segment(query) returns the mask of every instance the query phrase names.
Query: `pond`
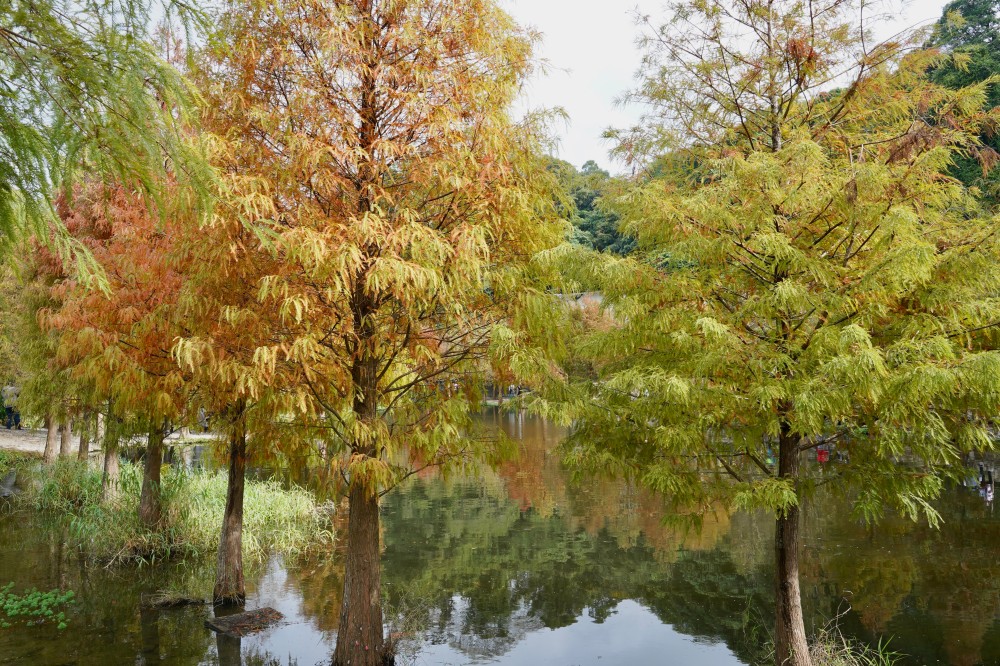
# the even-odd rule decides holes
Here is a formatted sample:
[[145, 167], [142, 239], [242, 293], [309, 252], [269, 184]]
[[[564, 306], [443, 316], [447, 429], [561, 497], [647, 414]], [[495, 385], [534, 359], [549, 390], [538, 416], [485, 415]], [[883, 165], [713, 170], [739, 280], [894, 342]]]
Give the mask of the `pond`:
[[[384, 498], [384, 585], [391, 633], [400, 640], [401, 662], [432, 666], [482, 664], [559, 666], [664, 663], [703, 666], [750, 664], [764, 658], [772, 611], [770, 521], [766, 515], [713, 516], [697, 534], [664, 527], [661, 503], [627, 484], [604, 481], [573, 483], [554, 452], [563, 432], [544, 422], [516, 414], [483, 416], [521, 442], [521, 460], [476, 479], [418, 478]], [[339, 610], [342, 570], [338, 556], [287, 563], [276, 557], [248, 573], [248, 608], [273, 606], [286, 616], [281, 625], [244, 639], [218, 638], [202, 626], [213, 611], [208, 605], [158, 611], [141, 608], [140, 596], [166, 589], [211, 590], [212, 562], [109, 569], [87, 565], [79, 554], [64, 547], [66, 525], [24, 512], [0, 514], [0, 586], [13, 580], [18, 588], [73, 589], [78, 597], [63, 631], [50, 624], [0, 630], [0, 664], [246, 664], [328, 664]], [[913, 665], [1000, 666], [1000, 517], [973, 492], [953, 488], [938, 503], [945, 522], [938, 530], [891, 517], [874, 529], [856, 523], [843, 503], [819, 499], [806, 507], [802, 590], [811, 630], [835, 618], [845, 635], [873, 644], [884, 638]]]

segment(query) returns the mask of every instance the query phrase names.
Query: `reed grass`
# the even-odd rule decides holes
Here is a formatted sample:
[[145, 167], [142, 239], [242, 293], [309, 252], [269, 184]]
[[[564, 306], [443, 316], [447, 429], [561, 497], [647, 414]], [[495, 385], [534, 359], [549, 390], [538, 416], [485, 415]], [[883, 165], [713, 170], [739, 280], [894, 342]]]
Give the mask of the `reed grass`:
[[[103, 563], [133, 562], [142, 564], [169, 558], [196, 558], [214, 555], [217, 550], [226, 498], [227, 476], [223, 471], [165, 469], [161, 481], [163, 519], [157, 529], [149, 529], [140, 522], [138, 512], [142, 478], [141, 466], [122, 462], [117, 500], [101, 502], [101, 471], [77, 460], [60, 460], [53, 464], [33, 468], [20, 502], [36, 509], [62, 515], [69, 521], [72, 544], [90, 558]], [[328, 507], [317, 503], [313, 495], [300, 487], [284, 487], [277, 481], [248, 479], [245, 488], [243, 537], [244, 559], [262, 561], [268, 553], [299, 554], [310, 548], [333, 541], [332, 520]]]
[[827, 630], [820, 633], [812, 642], [810, 652], [814, 666], [892, 666], [898, 662], [900, 655], [889, 649], [888, 644], [880, 642], [875, 646], [869, 646], [846, 638], [837, 629]]

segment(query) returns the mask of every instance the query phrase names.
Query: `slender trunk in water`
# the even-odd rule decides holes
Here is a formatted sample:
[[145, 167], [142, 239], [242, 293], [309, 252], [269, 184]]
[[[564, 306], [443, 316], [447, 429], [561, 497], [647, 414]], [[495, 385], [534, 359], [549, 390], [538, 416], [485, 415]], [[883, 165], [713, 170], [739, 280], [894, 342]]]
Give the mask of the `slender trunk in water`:
[[47, 433], [45, 447], [43, 455], [43, 461], [48, 464], [55, 461], [58, 453], [57, 442], [57, 437], [58, 433], [56, 427], [54, 418], [50, 415], [47, 415], [44, 422]]
[[71, 427], [72, 422], [67, 416], [61, 424], [59, 429], [60, 437], [60, 458], [69, 458], [72, 454], [71, 438], [72, 434]]
[[349, 512], [346, 551], [344, 594], [333, 664], [337, 666], [379, 666], [392, 662], [385, 654], [382, 610], [380, 598], [380, 567], [379, 528], [380, 522], [378, 498], [376, 493], [364, 487], [362, 483], [354, 483], [349, 493]]
[[118, 496], [119, 475], [118, 434], [113, 417], [109, 412], [105, 422], [105, 430], [102, 445], [104, 454], [102, 484], [102, 501], [107, 502], [116, 500]]
[[[775, 658], [777, 666], [812, 666], [806, 635], [802, 609], [799, 577], [800, 523], [800, 509], [797, 505], [777, 514], [775, 536], [776, 586]], [[797, 486], [800, 465], [799, 436], [792, 434], [788, 423], [782, 423], [779, 441], [779, 477], [791, 479]]]
[[139, 515], [141, 523], [148, 528], [154, 528], [160, 523], [162, 512], [160, 491], [161, 471], [163, 452], [164, 431], [162, 427], [155, 425], [149, 428], [143, 479], [140, 498]]
[[86, 462], [89, 458], [89, 449], [93, 420], [90, 412], [85, 412], [80, 421], [78, 456], [78, 460]]
[[213, 597], [215, 604], [242, 604], [245, 600], [245, 590], [242, 555], [243, 508], [246, 461], [246, 437], [245, 426], [241, 415], [230, 436], [229, 449], [229, 466], [226, 504], [218, 553], [216, 577]]

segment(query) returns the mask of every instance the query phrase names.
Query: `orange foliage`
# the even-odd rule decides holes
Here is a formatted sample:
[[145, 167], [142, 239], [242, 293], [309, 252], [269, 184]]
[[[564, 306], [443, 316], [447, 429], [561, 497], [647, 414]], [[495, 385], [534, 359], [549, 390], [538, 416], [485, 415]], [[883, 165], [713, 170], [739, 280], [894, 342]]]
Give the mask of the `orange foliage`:
[[46, 262], [57, 276], [50, 293], [59, 307], [39, 313], [45, 327], [60, 333], [57, 361], [63, 366], [71, 368], [74, 374], [93, 383], [98, 399], [113, 398], [121, 409], [133, 410], [150, 419], [177, 418], [185, 406], [184, 379], [171, 356], [171, 348], [181, 326], [175, 315], [178, 295], [184, 282], [187, 260], [177, 250], [177, 241], [186, 230], [182, 217], [169, 214], [155, 215], [141, 194], [123, 186], [109, 187], [94, 183], [75, 187], [71, 197], [63, 193], [56, 202], [57, 211], [71, 236], [85, 246], [103, 271], [107, 281], [104, 289], [94, 288], [67, 274], [58, 258], [49, 255]]

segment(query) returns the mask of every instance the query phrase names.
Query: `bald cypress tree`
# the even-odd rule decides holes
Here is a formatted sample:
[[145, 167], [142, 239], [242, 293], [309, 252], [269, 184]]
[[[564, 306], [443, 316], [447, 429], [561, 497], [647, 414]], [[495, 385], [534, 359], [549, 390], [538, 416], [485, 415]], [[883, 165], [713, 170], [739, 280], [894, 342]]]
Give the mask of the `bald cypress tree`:
[[[874, 522], [888, 509], [936, 522], [932, 501], [967, 453], [993, 447], [987, 428], [1000, 400], [1000, 357], [993, 350], [1000, 321], [997, 219], [976, 219], [977, 202], [947, 173], [955, 158], [979, 148], [978, 127], [996, 116], [983, 110], [990, 81], [952, 91], [931, 83], [924, 74], [939, 56], [904, 43], [872, 44], [859, 3], [844, 0], [804, 3], [777, 0], [676, 1], [668, 24], [651, 25], [638, 97], [653, 110], [639, 129], [618, 134], [622, 153], [637, 159], [669, 153], [676, 168], [639, 185], [621, 201], [625, 227], [639, 239], [639, 254], [579, 273], [602, 289], [615, 325], [572, 338], [574, 355], [598, 369], [598, 380], [550, 378], [548, 401], [539, 405], [576, 423], [567, 450], [571, 461], [587, 469], [630, 476], [671, 498], [683, 512], [764, 508], [775, 515], [776, 664], [810, 666], [799, 588], [800, 509], [817, 484], [828, 484], [851, 497], [857, 517]], [[834, 445], [846, 462], [826, 467], [808, 462], [815, 449]]]
[[382, 631], [379, 498], [418, 469], [491, 460], [502, 446], [465, 437], [489, 361], [495, 323], [506, 319], [522, 297], [517, 274], [535, 253], [553, 244], [563, 230], [555, 225], [536, 123], [519, 123], [509, 114], [520, 85], [532, 69], [532, 38], [491, 0], [308, 0], [290, 7], [267, 0], [238, 0], [227, 6], [219, 22], [222, 29], [205, 54], [205, 87], [211, 103], [204, 123], [222, 147], [219, 164], [243, 208], [239, 228], [253, 228], [270, 251], [253, 296], [274, 319], [254, 348], [244, 384], [263, 376], [269, 385], [281, 387], [296, 417], [317, 427], [314, 444], [323, 441], [326, 463], [345, 480], [348, 505], [343, 603], [333, 664], [374, 666], [392, 661]]

